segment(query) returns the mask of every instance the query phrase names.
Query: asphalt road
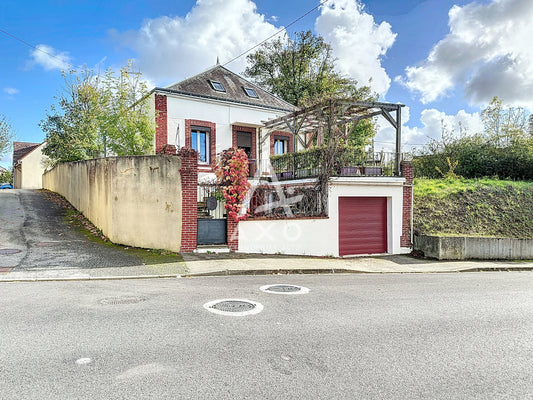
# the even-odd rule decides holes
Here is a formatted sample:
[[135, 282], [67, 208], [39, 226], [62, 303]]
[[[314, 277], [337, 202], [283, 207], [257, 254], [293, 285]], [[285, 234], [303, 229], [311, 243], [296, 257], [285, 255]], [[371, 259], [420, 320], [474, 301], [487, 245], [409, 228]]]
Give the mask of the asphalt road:
[[90, 240], [77, 229], [66, 223], [63, 209], [46, 198], [42, 192], [30, 190], [0, 190], [0, 251], [12, 251], [12, 254], [0, 254], [0, 268], [12, 268], [16, 271], [59, 270], [66, 268], [105, 268], [138, 265], [143, 263], [139, 258], [116, 249]]
[[[487, 273], [436, 274], [243, 276], [156, 280], [0, 283], [0, 399], [23, 399], [533, 399], [533, 272], [491, 272]], [[261, 303], [265, 308], [258, 314], [240, 317], [213, 314], [202, 307], [209, 300], [243, 298]], [[258, 290], [263, 285], [273, 283], [298, 284], [310, 288], [309, 294], [293, 295], [270, 294]]]

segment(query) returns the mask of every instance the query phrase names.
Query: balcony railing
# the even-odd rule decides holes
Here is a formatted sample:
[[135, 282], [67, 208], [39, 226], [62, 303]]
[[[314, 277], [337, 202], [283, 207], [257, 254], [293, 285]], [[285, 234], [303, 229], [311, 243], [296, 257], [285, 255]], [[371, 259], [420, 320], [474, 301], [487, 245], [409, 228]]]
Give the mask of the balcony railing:
[[[368, 152], [349, 148], [345, 148], [338, 151], [333, 160], [329, 162], [330, 176], [349, 176], [353, 177], [366, 176], [395, 176], [396, 153], [390, 152]], [[293, 153], [289, 153], [279, 156], [273, 156], [268, 160], [263, 160], [257, 166], [259, 174], [255, 175], [265, 178], [270, 177], [279, 180], [284, 180], [314, 178], [325, 172], [325, 152], [321, 149], [316, 149], [313, 151], [308, 151]]]

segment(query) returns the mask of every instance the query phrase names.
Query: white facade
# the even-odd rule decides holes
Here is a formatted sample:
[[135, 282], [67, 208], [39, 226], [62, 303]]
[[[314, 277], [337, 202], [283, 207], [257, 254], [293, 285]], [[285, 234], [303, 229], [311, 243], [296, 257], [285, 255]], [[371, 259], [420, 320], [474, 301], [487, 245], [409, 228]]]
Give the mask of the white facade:
[[338, 178], [332, 179], [328, 196], [328, 217], [309, 219], [299, 218], [278, 220], [252, 219], [239, 222], [239, 252], [254, 253], [300, 255], [339, 257], [339, 214], [338, 209], [339, 197], [387, 197], [387, 253], [392, 254], [410, 253], [411, 248], [400, 248], [400, 237], [402, 233], [403, 187], [406, 179], [393, 177], [389, 178], [359, 177], [355, 178]]
[[18, 163], [14, 168], [14, 189], [43, 189], [42, 176], [45, 171], [45, 167], [48, 157], [42, 153], [44, 143], [43, 143], [21, 158]]
[[[288, 111], [272, 109], [244, 104], [226, 102], [212, 99], [176, 94], [166, 94], [167, 98], [167, 143], [180, 148], [185, 146], [185, 119], [207, 121], [216, 124], [216, 154], [233, 146], [232, 139], [232, 126], [240, 126], [256, 128], [256, 141], [257, 145], [255, 158], [266, 160], [270, 157], [270, 142], [267, 137], [261, 144], [260, 135], [260, 128], [264, 122], [285, 115]], [[200, 178], [205, 175], [201, 173]]]

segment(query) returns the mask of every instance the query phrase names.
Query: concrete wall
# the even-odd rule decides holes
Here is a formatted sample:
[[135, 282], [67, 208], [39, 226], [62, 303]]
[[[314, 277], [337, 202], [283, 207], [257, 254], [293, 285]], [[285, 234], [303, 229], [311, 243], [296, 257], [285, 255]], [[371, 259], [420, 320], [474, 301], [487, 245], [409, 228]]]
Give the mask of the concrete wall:
[[141, 156], [115, 157], [60, 164], [43, 176], [43, 187], [63, 195], [74, 207], [80, 211], [113, 242], [136, 247], [165, 249], [180, 252], [182, 229], [182, 195], [180, 171], [182, 163], [180, 157], [161, 155], [157, 156]]
[[14, 175], [14, 187], [18, 189], [39, 189], [43, 188], [42, 183], [42, 176], [45, 170], [44, 164], [48, 158], [42, 152], [43, 145], [42, 144], [36, 148], [22, 158], [19, 165], [15, 168]]
[[486, 259], [533, 259], [533, 239], [497, 238], [469, 237], [445, 237], [422, 235], [414, 235], [414, 249], [423, 252], [426, 257], [435, 258], [442, 260]]
[[238, 248], [240, 252], [275, 254], [276, 253], [339, 257], [339, 230], [338, 197], [387, 197], [388, 219], [387, 223], [388, 237], [388, 253], [394, 254], [409, 253], [411, 248], [400, 248], [400, 238], [402, 234], [403, 190], [404, 178], [370, 177], [361, 177], [356, 179], [350, 178], [336, 178], [331, 181], [328, 204], [328, 218], [312, 219], [256, 220], [251, 219], [239, 222], [239, 238]]

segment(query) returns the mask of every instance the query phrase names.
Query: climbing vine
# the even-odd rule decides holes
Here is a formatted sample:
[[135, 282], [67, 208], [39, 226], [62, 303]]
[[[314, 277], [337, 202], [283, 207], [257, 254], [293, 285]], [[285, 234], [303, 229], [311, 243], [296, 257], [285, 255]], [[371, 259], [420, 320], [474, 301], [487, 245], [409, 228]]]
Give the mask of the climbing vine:
[[247, 179], [249, 167], [248, 158], [246, 154], [242, 149], [231, 148], [224, 151], [220, 154], [215, 168], [215, 172], [218, 179], [218, 182], [222, 189], [222, 192], [226, 201], [225, 207], [229, 217], [237, 222], [246, 219], [249, 213], [241, 212], [243, 201], [247, 194], [250, 184]]

